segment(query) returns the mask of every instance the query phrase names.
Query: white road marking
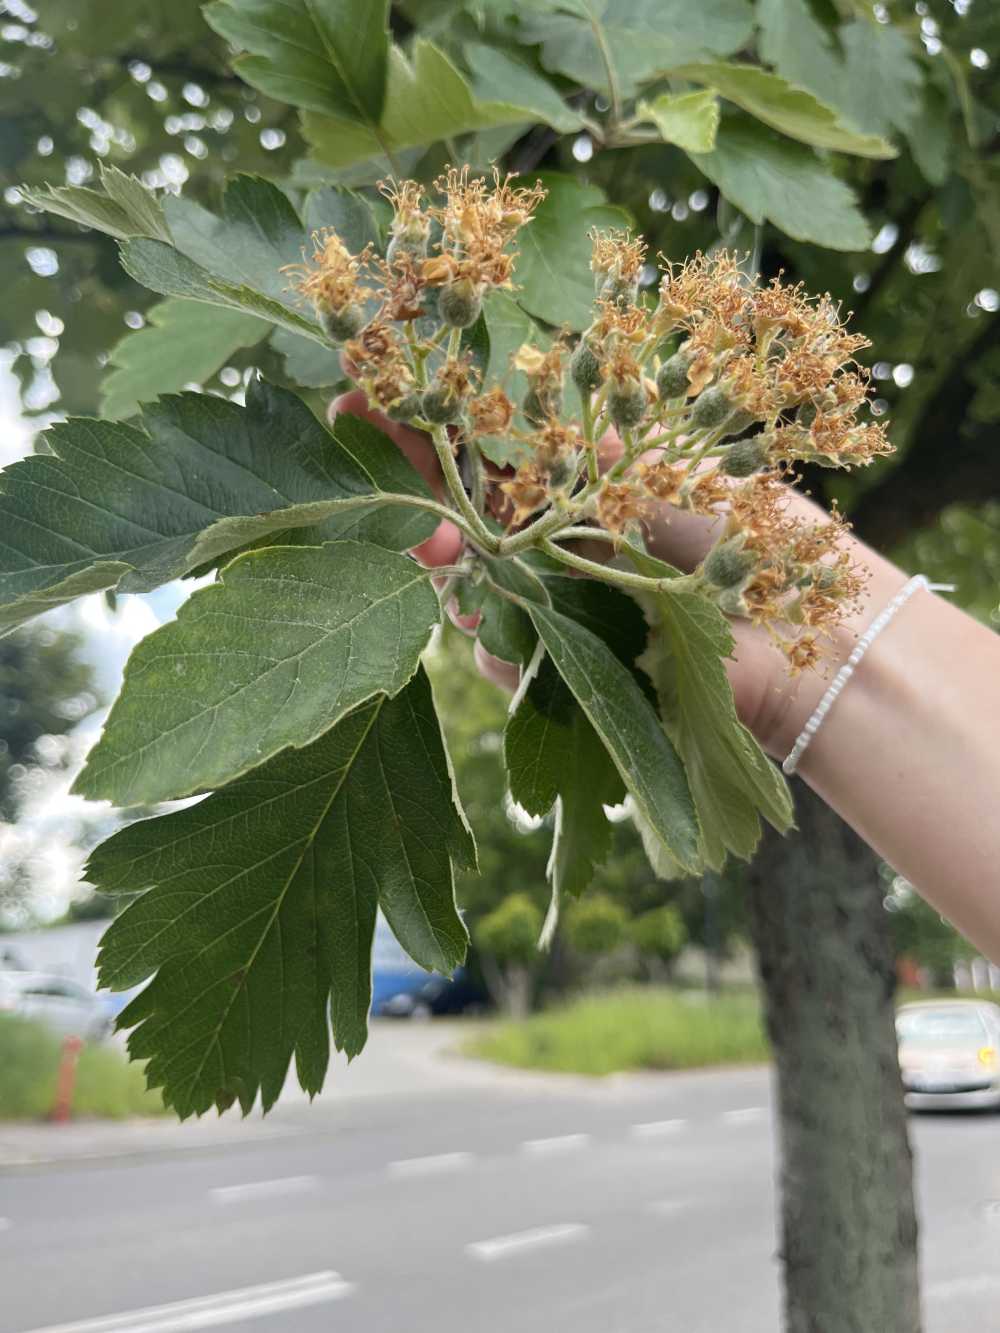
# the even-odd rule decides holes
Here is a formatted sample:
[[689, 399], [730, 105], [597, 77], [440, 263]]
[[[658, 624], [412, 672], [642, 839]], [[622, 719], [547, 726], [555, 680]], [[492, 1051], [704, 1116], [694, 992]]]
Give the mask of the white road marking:
[[183, 1333], [330, 1301], [349, 1295], [355, 1288], [335, 1272], [326, 1270], [291, 1279], [264, 1284], [98, 1318], [35, 1329], [30, 1333]]
[[591, 1136], [585, 1132], [524, 1141], [521, 1145], [521, 1150], [531, 1155], [546, 1155], [574, 1151], [588, 1146], [591, 1141]]
[[688, 1121], [682, 1118], [677, 1118], [657, 1121], [636, 1123], [631, 1126], [630, 1132], [633, 1137], [641, 1139], [649, 1139], [668, 1136], [676, 1133], [686, 1126]]
[[233, 1186], [211, 1188], [209, 1193], [214, 1202], [225, 1205], [257, 1199], [271, 1199], [287, 1195], [298, 1195], [313, 1192], [319, 1188], [319, 1178], [313, 1174], [247, 1183]]
[[645, 1205], [646, 1212], [663, 1217], [674, 1216], [686, 1208], [684, 1201], [665, 1199], [652, 1201]]
[[726, 1123], [733, 1124], [750, 1123], [761, 1120], [766, 1116], [766, 1107], [746, 1107], [727, 1111], [722, 1113], [721, 1119]]
[[576, 1223], [567, 1223], [532, 1229], [471, 1243], [465, 1246], [465, 1253], [469, 1256], [485, 1262], [490, 1262], [520, 1252], [547, 1245], [570, 1242], [581, 1239], [591, 1231], [588, 1225]]
[[460, 1151], [455, 1152], [394, 1161], [388, 1164], [387, 1170], [390, 1175], [406, 1177], [419, 1176], [464, 1168], [472, 1162], [473, 1156], [472, 1152]]

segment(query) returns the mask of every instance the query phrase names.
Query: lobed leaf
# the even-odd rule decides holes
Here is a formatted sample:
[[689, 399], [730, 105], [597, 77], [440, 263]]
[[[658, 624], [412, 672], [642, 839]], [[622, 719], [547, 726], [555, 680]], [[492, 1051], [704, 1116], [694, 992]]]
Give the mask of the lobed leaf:
[[880, 135], [862, 133], [845, 124], [837, 112], [804, 89], [794, 86], [779, 75], [748, 64], [729, 62], [712, 62], [679, 67], [674, 73], [697, 83], [705, 84], [761, 121], [789, 136], [810, 145], [872, 158], [891, 158], [897, 155], [896, 149]]
[[385, 99], [389, 45], [387, 0], [218, 0], [206, 6], [203, 14], [211, 27], [235, 47], [249, 53], [236, 60], [235, 68], [248, 83], [278, 101], [339, 117], [370, 127], [378, 125]]
[[176, 621], [165, 625], [138, 644], [127, 663], [122, 689], [73, 789], [79, 794], [125, 806], [176, 798], [220, 786], [262, 763], [287, 746], [306, 746], [358, 705], [378, 694], [396, 695], [412, 677], [438, 617], [438, 600], [424, 570], [409, 558], [367, 543], [341, 541], [318, 547], [278, 547], [246, 553], [227, 566], [219, 583], [196, 592], [181, 608]]
[[239, 1101], [247, 1112], [259, 1094], [265, 1112], [279, 1096], [293, 1054], [303, 1089], [314, 1095], [323, 1085], [329, 1058], [330, 1018], [335, 1046], [353, 1057], [365, 1044], [371, 992], [371, 953], [377, 910], [381, 907], [403, 947], [423, 966], [449, 972], [463, 960], [467, 937], [455, 905], [452, 866], [474, 863], [474, 846], [453, 789], [450, 766], [423, 669], [395, 698], [368, 701], [305, 749], [287, 750], [207, 799], [180, 811], [132, 824], [97, 848], [86, 867], [87, 878], [104, 893], [143, 893], [116, 920], [101, 940], [100, 984], [121, 990], [154, 978], [122, 1016], [120, 1026], [135, 1026], [128, 1044], [132, 1057], [148, 1059], [147, 1077], [182, 1117]]
[[653, 122], [664, 140], [673, 143], [690, 152], [709, 152], [714, 148], [720, 117], [719, 101], [715, 92], [703, 90], [684, 94], [662, 94], [650, 101], [639, 101], [636, 114]]
[[331, 434], [293, 393], [256, 380], [248, 387], [246, 407], [210, 396], [186, 394], [145, 406], [139, 426], [75, 418], [56, 425], [45, 436], [50, 451], [15, 463], [0, 475], [0, 625], [9, 627], [82, 594], [114, 587], [133, 592], [149, 591], [253, 540], [307, 524], [326, 523], [312, 535], [314, 542], [349, 533], [385, 545], [407, 548], [426, 538], [437, 523], [432, 515], [404, 508], [378, 513], [379, 506], [395, 504], [392, 497], [430, 499], [427, 486], [387, 438], [368, 422], [341, 416]]
[[102, 163], [100, 167], [100, 179], [104, 192], [81, 186], [47, 186], [37, 189], [22, 186], [19, 191], [23, 199], [32, 206], [120, 239], [142, 236], [166, 242], [170, 242], [170, 233], [159, 199], [137, 179]]
[[[146, 326], [126, 335], [110, 352], [111, 369], [101, 384], [102, 414], [110, 419], [133, 417], [142, 403], [165, 393], [177, 392], [187, 384], [210, 379], [238, 349], [256, 344], [269, 333], [271, 325], [240, 310], [222, 310], [179, 298], [167, 298], [148, 311]], [[326, 352], [332, 362], [333, 353]]]
[[844, 251], [866, 249], [871, 240], [871, 230], [858, 208], [855, 195], [810, 149], [775, 137], [763, 128], [750, 122], [743, 124], [723, 124], [711, 154], [689, 154], [702, 172], [717, 185], [724, 197], [756, 224], [769, 220], [793, 238]]

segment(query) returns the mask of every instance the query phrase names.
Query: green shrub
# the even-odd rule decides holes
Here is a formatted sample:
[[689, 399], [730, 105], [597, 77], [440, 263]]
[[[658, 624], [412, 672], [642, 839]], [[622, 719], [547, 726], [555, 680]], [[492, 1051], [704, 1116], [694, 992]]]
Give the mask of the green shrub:
[[[43, 1025], [16, 1016], [0, 1015], [0, 1120], [33, 1119], [46, 1116], [51, 1110], [54, 1099], [62, 1042]], [[147, 1091], [141, 1066], [128, 1064], [118, 1049], [108, 1046], [87, 1045], [80, 1054], [72, 1107], [72, 1115], [118, 1119], [135, 1114], [153, 1115], [163, 1113], [164, 1108], [159, 1095]]]
[[765, 1061], [769, 1054], [756, 995], [734, 994], [711, 999], [696, 993], [649, 987], [627, 989], [585, 997], [518, 1022], [506, 1022], [491, 1029], [465, 1047], [468, 1054], [522, 1068], [601, 1075], [624, 1070], [690, 1068]]
[[630, 933], [634, 944], [640, 955], [668, 965], [680, 954], [687, 940], [687, 932], [682, 915], [675, 906], [666, 904], [641, 914], [630, 923]]
[[496, 909], [481, 919], [474, 931], [475, 943], [480, 950], [503, 963], [530, 965], [536, 961], [539, 937], [543, 922], [541, 911], [526, 893], [514, 893], [505, 898]]
[[628, 915], [621, 906], [605, 894], [593, 893], [572, 904], [566, 914], [565, 926], [570, 944], [578, 953], [591, 958], [610, 953], [621, 944], [626, 934], [628, 923]]

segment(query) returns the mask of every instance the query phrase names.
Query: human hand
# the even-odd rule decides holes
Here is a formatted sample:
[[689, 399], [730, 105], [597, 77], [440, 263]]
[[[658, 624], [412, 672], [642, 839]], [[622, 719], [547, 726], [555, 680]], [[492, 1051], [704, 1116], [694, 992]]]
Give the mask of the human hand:
[[[776, 758], [784, 758], [827, 687], [827, 677], [816, 670], [790, 676], [786, 657], [775, 645], [766, 628], [737, 617], [732, 623], [736, 648], [726, 663], [738, 714], [764, 748]], [[695, 569], [718, 538], [726, 517], [711, 518], [684, 511], [664, 502], [644, 524], [650, 553], [686, 572]], [[423, 433], [392, 420], [369, 406], [364, 390], [354, 389], [334, 400], [327, 413], [331, 423], [340, 412], [365, 417], [388, 435], [439, 497], [444, 494], [444, 483], [432, 443]], [[868, 568], [871, 577], [862, 606], [837, 628], [829, 656], [834, 665], [845, 660], [872, 614], [868, 605], [884, 606], [905, 582], [905, 576], [890, 563], [852, 537], [852, 558]], [[465, 541], [457, 526], [443, 520], [433, 535], [411, 552], [423, 565], [431, 567], [451, 565], [459, 558]], [[511, 691], [518, 685], [519, 668], [488, 654], [477, 640], [474, 651], [477, 664], [484, 677]], [[811, 522], [823, 519], [823, 511], [805, 495], [789, 486], [788, 503], [792, 512]], [[621, 444], [613, 430], [601, 441], [599, 457], [602, 471], [612, 466], [621, 453]], [[475, 634], [479, 616], [461, 616], [454, 601], [446, 608], [453, 623], [465, 633]], [[605, 542], [579, 544], [589, 559], [606, 560], [612, 550]]]

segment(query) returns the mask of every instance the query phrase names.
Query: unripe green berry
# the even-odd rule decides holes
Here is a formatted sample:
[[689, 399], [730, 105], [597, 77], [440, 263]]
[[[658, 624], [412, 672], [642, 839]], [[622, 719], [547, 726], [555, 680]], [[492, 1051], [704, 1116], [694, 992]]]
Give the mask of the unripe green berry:
[[736, 478], [746, 478], [759, 471], [766, 461], [768, 456], [767, 440], [763, 437], [757, 436], [736, 441], [728, 447], [721, 460], [720, 469], [726, 475]]
[[696, 401], [691, 416], [692, 424], [699, 428], [713, 428], [722, 424], [732, 413], [733, 405], [724, 390], [717, 386], [704, 389]]
[[479, 316], [482, 306], [481, 298], [468, 279], [462, 279], [457, 282], [441, 287], [438, 302], [438, 313], [442, 323], [452, 328], [466, 328], [475, 323]]
[[438, 385], [433, 385], [423, 392], [420, 402], [420, 415], [433, 424], [446, 424], [455, 422], [461, 417], [462, 403], [458, 396], [449, 393], [445, 387]]
[[410, 234], [404, 231], [393, 235], [390, 240], [386, 252], [386, 261], [391, 267], [399, 258], [410, 257], [415, 260], [424, 258], [427, 253], [428, 242], [426, 234]]
[[324, 331], [332, 341], [343, 342], [357, 334], [368, 321], [363, 308], [357, 304], [350, 304], [337, 311], [332, 309], [318, 310], [318, 316]]
[[612, 380], [607, 400], [608, 409], [611, 421], [618, 430], [631, 429], [638, 425], [645, 415], [647, 404], [645, 392], [641, 383], [628, 381], [618, 385]]
[[661, 399], [671, 399], [686, 394], [690, 386], [687, 373], [693, 359], [692, 354], [682, 348], [661, 364], [656, 376], [656, 385], [658, 394]]
[[574, 351], [570, 361], [570, 374], [573, 382], [582, 394], [588, 394], [599, 387], [602, 381], [601, 366], [592, 346], [586, 339], [581, 339]]
[[734, 616], [744, 616], [748, 614], [749, 608], [738, 586], [720, 590], [716, 598], [716, 604], [723, 613]]
[[725, 589], [734, 588], [743, 581], [753, 568], [755, 560], [752, 554], [744, 550], [740, 538], [731, 538], [713, 547], [704, 561], [703, 571], [706, 580], [718, 588]]
[[407, 421], [422, 414], [422, 403], [421, 396], [415, 392], [411, 392], [389, 405], [386, 409], [386, 415], [391, 419], [397, 421]]

